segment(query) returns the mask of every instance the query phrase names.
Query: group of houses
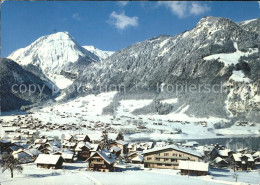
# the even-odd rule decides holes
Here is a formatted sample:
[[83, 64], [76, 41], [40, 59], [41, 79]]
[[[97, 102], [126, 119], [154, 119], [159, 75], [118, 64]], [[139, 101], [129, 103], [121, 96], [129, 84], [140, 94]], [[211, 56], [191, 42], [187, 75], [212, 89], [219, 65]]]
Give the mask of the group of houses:
[[[10, 153], [21, 163], [29, 163], [33, 162], [40, 168], [50, 168], [54, 169], [63, 168], [63, 162], [70, 163], [77, 161], [86, 161], [88, 166], [88, 170], [93, 171], [109, 172], [115, 170], [115, 164], [118, 162], [138, 164], [143, 164], [144, 168], [152, 168], [180, 170], [181, 174], [190, 175], [206, 175], [210, 167], [231, 168], [235, 170], [250, 170], [260, 164], [260, 155], [259, 151], [252, 151], [245, 149], [234, 151], [218, 144], [212, 145], [199, 146], [199, 142], [191, 141], [182, 143], [154, 142], [149, 141], [145, 142], [134, 142], [130, 143], [125, 141], [122, 133], [111, 132], [107, 133], [108, 144], [104, 147], [101, 142], [102, 140], [102, 134], [71, 134], [63, 135], [59, 138], [42, 135], [34, 130], [49, 129], [80, 129], [76, 124], [62, 126], [50, 123], [43, 124], [39, 119], [33, 118], [28, 114], [23, 117], [18, 117], [14, 120], [7, 123], [0, 123], [5, 129], [6, 133], [4, 137], [0, 138], [0, 145], [1, 153], [6, 152]], [[92, 122], [96, 124], [106, 127], [107, 125], [100, 122]], [[87, 127], [85, 124], [80, 127]], [[204, 122], [199, 123], [204, 125]]]
[[259, 151], [255, 151], [249, 150], [246, 148], [240, 149], [236, 151], [229, 149], [224, 146], [217, 144], [214, 147], [213, 145], [211, 150], [208, 154], [212, 166], [217, 167], [227, 168], [227, 167], [231, 168], [235, 170], [241, 170], [246, 171], [251, 170], [255, 167], [258, 167], [260, 164], [260, 155]]

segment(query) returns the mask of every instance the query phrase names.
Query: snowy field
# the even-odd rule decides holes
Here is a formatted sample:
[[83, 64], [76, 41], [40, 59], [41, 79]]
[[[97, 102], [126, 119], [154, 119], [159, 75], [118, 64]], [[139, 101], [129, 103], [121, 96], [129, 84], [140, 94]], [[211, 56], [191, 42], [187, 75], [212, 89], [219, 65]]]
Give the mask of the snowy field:
[[[260, 124], [242, 126], [233, 125], [229, 128], [219, 129], [214, 129], [214, 124], [220, 122], [228, 122], [228, 120], [213, 117], [207, 118], [198, 118], [190, 116], [184, 113], [188, 110], [189, 105], [181, 105], [178, 110], [167, 115], [159, 115], [155, 114], [151, 115], [133, 115], [132, 112], [152, 103], [152, 99], [136, 100], [121, 100], [114, 116], [106, 115], [102, 115], [102, 110], [112, 102], [116, 92], [109, 92], [96, 95], [90, 95], [76, 99], [66, 103], [57, 104], [43, 108], [33, 109], [31, 114], [33, 118], [37, 118], [44, 123], [48, 122], [61, 124], [84, 124], [91, 127], [92, 129], [83, 128], [79, 131], [82, 133], [94, 135], [100, 135], [102, 128], [97, 126], [96, 123], [101, 123], [110, 125], [110, 127], [118, 131], [124, 130], [125, 139], [129, 141], [134, 140], [153, 140], [184, 139], [200, 139], [226, 137], [236, 137], [259, 136]], [[52, 136], [70, 133], [79, 133], [78, 129], [74, 131], [72, 130], [41, 130], [41, 134], [44, 134]], [[18, 117], [14, 115], [9, 116], [0, 116], [5, 121], [10, 121]], [[163, 100], [162, 103], [176, 103], [178, 99], [170, 99], [168, 100]], [[4, 134], [5, 128], [0, 128], [1, 134]], [[142, 129], [136, 128], [141, 124], [144, 128]], [[176, 130], [181, 130], [181, 133], [176, 133]], [[203, 121], [206, 125], [201, 124]]]
[[6, 171], [1, 174], [1, 179], [0, 181], [2, 185], [23, 185], [27, 184], [48, 185], [54, 185], [58, 184], [69, 185], [95, 185], [116, 185], [114, 184], [123, 185], [168, 185], [172, 184], [185, 185], [210, 185], [239, 184], [259, 184], [259, 172], [238, 172], [238, 182], [236, 183], [233, 177], [234, 172], [225, 170], [216, 170], [212, 171], [210, 175], [206, 176], [196, 177], [192, 177], [184, 176], [180, 175], [178, 170], [148, 169], [135, 171], [115, 172], [108, 173], [100, 172], [91, 172], [86, 170], [87, 163], [64, 163], [65, 170], [62, 169], [56, 170], [38, 168], [33, 164], [29, 164], [23, 165], [24, 169], [23, 174], [15, 172], [12, 180], [10, 177], [10, 172]]

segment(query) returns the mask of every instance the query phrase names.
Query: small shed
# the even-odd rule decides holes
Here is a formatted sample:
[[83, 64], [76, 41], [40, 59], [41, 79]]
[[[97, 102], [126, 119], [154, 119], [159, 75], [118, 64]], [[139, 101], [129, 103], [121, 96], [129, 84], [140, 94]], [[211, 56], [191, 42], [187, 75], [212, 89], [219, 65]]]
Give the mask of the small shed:
[[34, 163], [37, 164], [37, 167], [47, 168], [58, 169], [62, 168], [62, 163], [63, 165], [64, 159], [59, 155], [54, 155], [44, 154], [40, 154], [37, 158]]

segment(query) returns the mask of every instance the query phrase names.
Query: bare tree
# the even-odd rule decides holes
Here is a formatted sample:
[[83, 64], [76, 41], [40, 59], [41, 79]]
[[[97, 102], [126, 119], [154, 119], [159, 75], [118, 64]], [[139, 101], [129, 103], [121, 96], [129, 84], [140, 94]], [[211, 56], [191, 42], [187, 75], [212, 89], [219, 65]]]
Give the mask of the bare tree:
[[9, 154], [5, 152], [4, 154], [3, 152], [2, 159], [2, 172], [7, 171], [5, 170], [10, 170], [11, 174], [11, 178], [13, 178], [13, 171], [15, 170], [21, 173], [22, 173], [23, 169], [24, 168], [20, 165], [18, 160], [14, 158], [12, 154]]
[[238, 178], [238, 174], [235, 172], [233, 175], [233, 177], [236, 181], [237, 183]]

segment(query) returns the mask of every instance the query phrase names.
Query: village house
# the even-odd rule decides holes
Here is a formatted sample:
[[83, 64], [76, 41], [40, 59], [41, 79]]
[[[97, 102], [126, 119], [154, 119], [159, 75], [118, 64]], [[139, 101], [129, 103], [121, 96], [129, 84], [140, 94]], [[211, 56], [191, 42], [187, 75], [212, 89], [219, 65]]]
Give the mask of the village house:
[[255, 166], [260, 166], [260, 151], [256, 151], [258, 152], [255, 152], [252, 156], [254, 160]]
[[187, 160], [194, 161], [198, 162], [201, 157], [201, 154], [191, 149], [187, 148], [182, 148], [175, 145], [169, 145], [167, 146], [161, 147], [157, 147], [149, 150], [143, 151], [144, 157], [144, 167], [149, 168], [154, 168], [173, 169], [178, 169], [180, 160]]
[[77, 135], [75, 136], [75, 140], [78, 142], [90, 142], [90, 137], [89, 139], [88, 135], [86, 135], [80, 134], [82, 135]]
[[179, 169], [181, 170], [181, 174], [183, 175], [198, 176], [203, 176], [207, 175], [208, 171], [209, 165], [210, 164], [202, 162], [188, 161], [183, 161], [181, 160], [179, 164]]
[[220, 146], [217, 144], [210, 153], [210, 155], [209, 153], [210, 157], [212, 160], [218, 157], [220, 157], [224, 159], [228, 159], [233, 153], [233, 151], [224, 147], [225, 146]]
[[251, 154], [246, 154], [236, 153], [231, 156], [231, 159], [234, 165], [235, 170], [244, 170], [242, 171], [252, 170], [252, 168], [254, 165], [254, 160]]
[[138, 155], [131, 159], [130, 162], [134, 164], [143, 164], [144, 160], [144, 159], [143, 155], [138, 154]]
[[75, 149], [76, 154], [78, 158], [78, 159], [83, 160], [85, 160], [89, 158], [93, 148], [90, 144], [82, 142], [78, 143]]
[[215, 167], [227, 167], [229, 165], [228, 161], [220, 157], [215, 158], [212, 162], [211, 165]]
[[54, 155], [44, 154], [40, 154], [37, 158], [34, 163], [37, 164], [37, 167], [52, 169], [58, 169], [62, 168], [62, 163], [63, 165], [64, 159], [59, 155]]
[[74, 154], [75, 153], [68, 150], [64, 150], [66, 151], [58, 151], [54, 153], [51, 154], [54, 155], [60, 155], [64, 160], [64, 162], [71, 163], [73, 162]]
[[117, 140], [117, 141], [110, 143], [111, 148], [112, 147], [115, 146], [120, 148], [121, 150], [121, 154], [126, 154], [127, 153], [127, 149], [128, 143], [122, 140]]
[[114, 155], [107, 150], [101, 150], [103, 151], [98, 151], [93, 153], [87, 160], [89, 163], [89, 167], [88, 167], [90, 171], [94, 171], [109, 172], [114, 170], [113, 166], [116, 158], [115, 157]]
[[121, 148], [114, 146], [113, 145], [110, 149], [110, 152], [114, 154], [114, 155], [118, 157], [121, 153]]

